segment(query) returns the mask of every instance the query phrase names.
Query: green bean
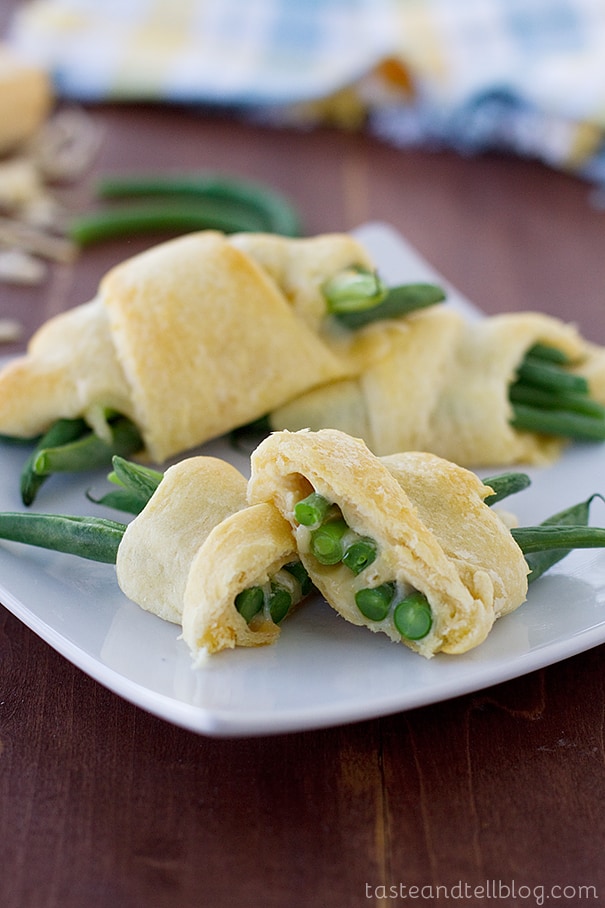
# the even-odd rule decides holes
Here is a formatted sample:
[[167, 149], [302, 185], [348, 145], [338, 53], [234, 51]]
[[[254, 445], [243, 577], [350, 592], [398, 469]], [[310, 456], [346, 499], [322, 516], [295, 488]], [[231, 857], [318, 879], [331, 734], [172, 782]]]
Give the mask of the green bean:
[[566, 370], [565, 366], [569, 364], [568, 356], [560, 349], [539, 343], [529, 349], [517, 370], [517, 380], [509, 387], [509, 398], [512, 408], [511, 424], [514, 428], [537, 433], [567, 437], [578, 440], [605, 441], [605, 407], [590, 397], [590, 387], [586, 378]]
[[[542, 522], [539, 527], [570, 527], [580, 526], [586, 528], [588, 523], [591, 503], [596, 499], [604, 500], [600, 494], [594, 494], [585, 500], [556, 513]], [[573, 547], [567, 548], [545, 548], [539, 551], [537, 550], [524, 552], [526, 560], [530, 569], [529, 582], [533, 582], [541, 576], [555, 564], [569, 554]]]
[[541, 525], [533, 527], [515, 527], [511, 529], [511, 534], [524, 553], [538, 552], [550, 549], [568, 549], [605, 547], [605, 528], [584, 526], [585, 525]]
[[297, 212], [286, 198], [267, 187], [249, 181], [232, 179], [210, 174], [197, 174], [184, 177], [153, 175], [145, 177], [119, 177], [102, 181], [99, 186], [99, 195], [106, 199], [147, 198], [148, 203], [124, 207], [115, 207], [78, 218], [71, 224], [70, 235], [78, 244], [85, 245], [111, 238], [151, 232], [174, 232], [181, 233], [193, 230], [216, 229], [228, 233], [248, 231], [274, 233], [289, 236], [300, 236], [301, 228]]
[[127, 417], [118, 417], [109, 423], [112, 439], [108, 442], [98, 436], [92, 431], [70, 443], [54, 447], [48, 447], [38, 451], [33, 463], [33, 471], [40, 476], [60, 472], [82, 472], [110, 464], [114, 454], [126, 455], [142, 449], [143, 443], [137, 427]]
[[444, 301], [446, 297], [445, 293], [441, 287], [426, 283], [411, 283], [390, 288], [382, 301], [370, 308], [359, 311], [340, 312], [335, 315], [339, 323], [351, 330], [356, 330], [375, 321], [386, 319], [402, 317], [414, 311], [432, 306]]
[[100, 518], [21, 512], [0, 512], [0, 538], [75, 555], [87, 559], [104, 563], [115, 563], [118, 550], [126, 525], [110, 520]]
[[533, 359], [529, 356], [522, 361], [517, 370], [518, 378], [522, 381], [552, 391], [559, 392], [588, 393], [588, 383], [586, 377], [567, 372], [558, 366]]
[[301, 232], [300, 218], [291, 202], [282, 194], [263, 184], [248, 180], [208, 173], [197, 173], [187, 176], [158, 175], [113, 177], [102, 180], [99, 185], [99, 195], [104, 198], [123, 198], [135, 196], [160, 197], [197, 198], [238, 205], [254, 213], [263, 222], [263, 231], [289, 236], [299, 236]]
[[382, 621], [387, 617], [394, 594], [395, 587], [393, 583], [384, 583], [377, 587], [360, 589], [356, 592], [355, 597], [356, 604], [362, 614], [371, 621]]
[[562, 349], [538, 342], [531, 347], [526, 353], [526, 357], [535, 358], [560, 365], [569, 365], [570, 361], [568, 356]]
[[20, 482], [21, 497], [24, 505], [28, 506], [33, 503], [40, 488], [48, 476], [34, 472], [34, 463], [40, 451], [48, 447], [66, 444], [80, 437], [89, 429], [84, 419], [78, 419], [58, 419], [43, 436], [39, 439], [33, 452], [27, 459], [21, 471]]
[[342, 562], [356, 575], [360, 574], [364, 569], [374, 562], [377, 556], [377, 546], [375, 541], [369, 537], [361, 537], [354, 539], [349, 545], [345, 544], [344, 551], [342, 557]]
[[117, 489], [106, 493], [97, 499], [90, 491], [85, 492], [87, 499], [97, 505], [127, 513], [134, 515], [138, 515], [141, 511], [143, 506], [140, 497], [124, 489]]
[[108, 477], [109, 481], [116, 483], [140, 497], [145, 505], [154, 494], [163, 478], [162, 472], [128, 460], [118, 455], [114, 455], [112, 459], [113, 471]]
[[484, 499], [485, 504], [492, 506], [510, 495], [523, 490], [531, 485], [531, 479], [527, 474], [516, 472], [509, 472], [502, 474], [482, 479], [483, 484], [491, 488], [494, 491]]
[[301, 525], [309, 527], [318, 525], [324, 521], [333, 506], [331, 502], [323, 496], [316, 492], [312, 492], [303, 499], [299, 500], [294, 507], [294, 517]]
[[565, 436], [579, 440], [594, 441], [600, 441], [605, 440], [605, 418], [593, 417], [565, 410], [546, 410], [520, 404], [513, 404], [513, 416], [509, 423], [515, 428], [537, 433]]
[[313, 555], [320, 564], [327, 565], [333, 565], [340, 562], [344, 553], [343, 538], [349, 529], [345, 521], [340, 519], [334, 519], [322, 524], [311, 533], [310, 549]]
[[264, 602], [264, 592], [260, 586], [246, 588], [235, 596], [235, 607], [248, 624], [256, 614], [263, 608]]
[[0, 444], [2, 444], [17, 447], [27, 447], [38, 443], [40, 439], [40, 433], [33, 436], [25, 437], [12, 436], [0, 433]]
[[126, 208], [114, 208], [78, 217], [69, 228], [69, 235], [81, 248], [109, 240], [141, 235], [162, 234], [176, 235], [204, 230], [217, 230], [225, 233], [246, 232], [260, 232], [263, 226], [259, 219], [229, 210], [221, 203], [189, 203], [174, 203], [130, 205]]
[[557, 394], [537, 387], [517, 382], [509, 388], [509, 398], [513, 404], [523, 404], [540, 408], [566, 410], [605, 419], [605, 407], [585, 394], [580, 394], [568, 392], [564, 394]]
[[311, 552], [321, 564], [328, 565], [341, 562], [357, 575], [373, 562], [377, 556], [377, 546], [375, 541], [369, 537], [363, 537], [351, 530], [343, 519], [336, 516], [338, 512], [334, 504], [320, 494], [314, 491], [296, 504], [294, 508], [295, 519], [303, 526], [313, 527], [310, 543]]
[[264, 608], [275, 624], [281, 623], [290, 611], [292, 606], [310, 593], [313, 586], [308, 574], [301, 562], [295, 561], [284, 565], [281, 570], [285, 571], [295, 579], [296, 585], [289, 586], [286, 578], [279, 578], [279, 571], [270, 581], [268, 585], [248, 587], [239, 593], [235, 598], [235, 606], [248, 623]]
[[376, 272], [360, 267], [351, 267], [340, 272], [325, 282], [321, 287], [327, 306], [327, 313], [338, 314], [363, 311], [374, 307], [385, 299], [388, 290]]
[[578, 440], [605, 441], [605, 407], [590, 397], [589, 383], [585, 377], [566, 371], [565, 367], [569, 362], [567, 355], [560, 349], [539, 343], [529, 349], [517, 370], [517, 380], [509, 387], [509, 398], [512, 408], [511, 424], [514, 428], [535, 433], [567, 437]]
[[293, 603], [292, 595], [284, 588], [272, 582], [270, 593], [268, 599], [268, 608], [272, 619], [275, 624], [279, 624], [287, 615]]
[[154, 493], [163, 477], [162, 473], [158, 471], [115, 455], [112, 459], [114, 469], [108, 476], [109, 481], [116, 484], [119, 488], [106, 493], [101, 498], [94, 498], [89, 491], [86, 496], [96, 504], [136, 515], [140, 513], [147, 504]]
[[[536, 527], [517, 527], [510, 531], [523, 552], [530, 569], [529, 582], [533, 582], [575, 548], [599, 548], [605, 544], [604, 539], [605, 530], [598, 527], [589, 527], [588, 522], [591, 504], [597, 498], [603, 500], [601, 495], [596, 494], [549, 517]], [[564, 538], [565, 531], [569, 532]]]
[[395, 626], [402, 637], [413, 641], [424, 638], [429, 632], [432, 626], [432, 613], [427, 599], [421, 592], [413, 591], [396, 605], [393, 614], [393, 618]]
[[283, 570], [289, 573], [298, 582], [301, 592], [302, 597], [308, 596], [314, 586], [305, 567], [300, 561], [294, 561], [283, 566]]

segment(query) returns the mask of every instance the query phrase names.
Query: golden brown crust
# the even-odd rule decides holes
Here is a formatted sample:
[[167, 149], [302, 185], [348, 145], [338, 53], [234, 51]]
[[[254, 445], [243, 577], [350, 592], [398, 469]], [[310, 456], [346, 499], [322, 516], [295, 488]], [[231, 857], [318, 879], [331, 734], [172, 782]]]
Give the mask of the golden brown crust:
[[152, 456], [160, 460], [264, 415], [273, 404], [312, 384], [343, 373], [336, 359], [296, 317], [271, 280], [250, 259], [231, 246], [221, 234], [206, 232], [187, 236], [149, 251], [109, 273], [101, 284], [101, 294], [109, 313], [111, 332], [131, 389], [137, 420]]
[[[423, 454], [382, 463], [361, 440], [330, 429], [315, 432], [277, 432], [264, 441], [252, 455], [252, 472], [247, 495], [251, 502], [269, 501], [274, 504], [295, 530], [300, 557], [315, 584], [335, 610], [352, 623], [386, 632], [393, 640], [402, 641], [393, 626], [364, 619], [354, 603], [354, 590], [393, 580], [417, 589], [429, 599], [433, 615], [433, 628], [422, 641], [405, 643], [427, 657], [438, 651], [463, 652], [483, 641], [497, 616], [518, 607], [525, 598], [527, 566], [522, 553], [498, 517], [482, 501], [488, 491], [476, 477], [447, 462]], [[380, 554], [375, 563], [355, 578], [345, 566], [320, 566], [309, 551], [308, 534], [294, 519], [294, 504], [313, 489], [338, 505], [350, 528], [377, 541]], [[477, 526], [465, 533], [475, 522]]]

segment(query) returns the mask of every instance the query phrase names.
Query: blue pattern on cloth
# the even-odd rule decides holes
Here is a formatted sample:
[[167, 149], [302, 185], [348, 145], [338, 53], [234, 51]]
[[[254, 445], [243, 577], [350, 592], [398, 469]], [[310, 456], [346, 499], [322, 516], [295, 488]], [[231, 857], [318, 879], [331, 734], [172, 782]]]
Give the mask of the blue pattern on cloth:
[[463, 153], [501, 150], [535, 158], [605, 184], [605, 2], [601, 0], [101, 0], [31, 0], [18, 10], [6, 37], [18, 50], [49, 68], [60, 96], [83, 101], [141, 100], [221, 106], [237, 109], [268, 123], [310, 125], [327, 121], [350, 128], [364, 127], [398, 146], [452, 147]]

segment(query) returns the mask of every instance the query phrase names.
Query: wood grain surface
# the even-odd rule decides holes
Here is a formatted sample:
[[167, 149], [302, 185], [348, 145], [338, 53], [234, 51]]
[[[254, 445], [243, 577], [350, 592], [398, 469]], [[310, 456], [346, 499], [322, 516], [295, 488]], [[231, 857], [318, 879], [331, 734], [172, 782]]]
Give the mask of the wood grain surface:
[[[355, 908], [394, 905], [443, 906], [589, 905], [605, 897], [605, 757], [604, 722], [605, 646], [520, 679], [441, 704], [351, 726], [251, 740], [209, 740], [156, 719], [104, 689], [38, 639], [4, 608], [0, 610], [0, 904], [5, 908]], [[201, 169], [264, 181], [290, 196], [301, 212], [306, 234], [345, 230], [371, 220], [387, 221], [405, 235], [445, 276], [487, 312], [535, 308], [573, 321], [592, 339], [605, 344], [605, 220], [588, 185], [537, 163], [493, 155], [465, 159], [450, 153], [396, 150], [365, 135], [323, 130], [308, 132], [271, 130], [206, 111], [130, 105], [92, 107], [89, 112], [104, 134], [92, 171], [64, 195], [76, 211], [91, 207], [95, 177], [111, 171]], [[0, 317], [18, 317], [30, 332], [52, 314], [91, 298], [105, 270], [151, 241], [111, 242], [82, 253], [74, 265], [56, 265], [42, 288], [0, 288]]]

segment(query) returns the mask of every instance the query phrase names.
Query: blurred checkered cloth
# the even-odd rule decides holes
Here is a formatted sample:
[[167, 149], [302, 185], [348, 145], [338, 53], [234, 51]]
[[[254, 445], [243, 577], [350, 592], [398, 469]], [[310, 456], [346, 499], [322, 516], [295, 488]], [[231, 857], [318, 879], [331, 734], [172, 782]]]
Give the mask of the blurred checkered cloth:
[[51, 69], [59, 95], [78, 100], [146, 100], [228, 106], [275, 123], [334, 123], [350, 128], [362, 126], [400, 146], [453, 147], [464, 153], [496, 148], [534, 157], [605, 184], [605, 0], [32, 0], [19, 10], [7, 37], [15, 47]]

